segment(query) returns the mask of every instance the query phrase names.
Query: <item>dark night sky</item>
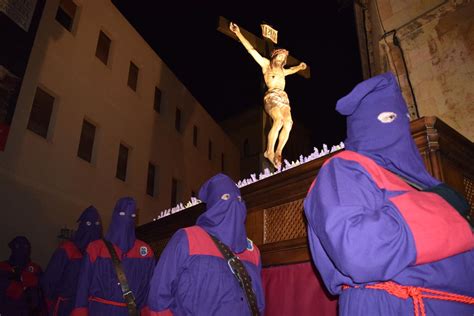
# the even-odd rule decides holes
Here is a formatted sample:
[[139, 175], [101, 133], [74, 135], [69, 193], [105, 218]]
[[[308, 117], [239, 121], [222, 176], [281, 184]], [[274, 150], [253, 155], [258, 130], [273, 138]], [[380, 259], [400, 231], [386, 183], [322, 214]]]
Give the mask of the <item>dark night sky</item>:
[[289, 96], [295, 124], [301, 124], [311, 130], [313, 146], [321, 147], [322, 142], [332, 146], [345, 138], [345, 119], [334, 110], [336, 101], [350, 91], [354, 85], [362, 80], [354, 17], [351, 5], [337, 5], [342, 2], [347, 3], [352, 1], [314, 1], [315, 10], [289, 1], [285, 7], [273, 5], [265, 0], [261, 5], [239, 2], [214, 5], [200, 1], [170, 1], [163, 5], [161, 1], [127, 0], [112, 0], [116, 6], [191, 92], [195, 97], [217, 121], [227, 118], [240, 112], [245, 108], [258, 105], [262, 106], [261, 71], [258, 65], [246, 51], [242, 45], [216, 30], [219, 16], [223, 16], [256, 35], [261, 35], [260, 24], [263, 20], [279, 30], [279, 42], [277, 46], [288, 49], [291, 55], [310, 65], [312, 78], [308, 80], [296, 75], [287, 77], [287, 91]]

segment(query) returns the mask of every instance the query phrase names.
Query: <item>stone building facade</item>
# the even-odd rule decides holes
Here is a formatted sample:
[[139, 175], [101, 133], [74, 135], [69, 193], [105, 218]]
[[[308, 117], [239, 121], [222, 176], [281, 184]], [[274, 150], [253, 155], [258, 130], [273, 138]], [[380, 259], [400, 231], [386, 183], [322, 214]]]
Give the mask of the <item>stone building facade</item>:
[[354, 2], [364, 78], [390, 70], [396, 74], [409, 108], [412, 119], [423, 116], [435, 115], [447, 123], [472, 142], [474, 137], [474, 2], [467, 0], [362, 0]]

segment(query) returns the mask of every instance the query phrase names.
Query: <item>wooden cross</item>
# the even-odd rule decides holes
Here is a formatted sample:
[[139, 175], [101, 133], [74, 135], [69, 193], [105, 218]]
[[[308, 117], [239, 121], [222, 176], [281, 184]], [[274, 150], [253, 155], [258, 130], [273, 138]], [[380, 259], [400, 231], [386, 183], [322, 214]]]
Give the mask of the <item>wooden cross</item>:
[[[269, 52], [267, 52], [268, 48], [273, 46], [273, 43], [270, 43], [270, 41], [262, 39], [249, 32], [245, 30], [239, 26], [240, 30], [243, 35], [262, 56], [268, 57]], [[226, 35], [232, 38], [237, 41], [240, 41], [233, 32], [229, 28], [230, 21], [220, 15], [217, 30]], [[290, 67], [295, 66], [300, 64], [300, 61], [288, 54], [287, 61], [287, 66]], [[302, 76], [307, 79], [311, 78], [310, 77], [310, 68], [308, 64], [306, 69], [298, 72], [297, 74]]]

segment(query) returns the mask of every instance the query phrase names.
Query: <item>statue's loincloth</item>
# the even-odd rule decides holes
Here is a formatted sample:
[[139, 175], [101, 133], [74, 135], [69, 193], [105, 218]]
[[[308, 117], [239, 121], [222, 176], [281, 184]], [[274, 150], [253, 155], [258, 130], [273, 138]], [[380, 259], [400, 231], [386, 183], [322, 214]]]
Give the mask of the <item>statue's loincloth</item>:
[[287, 93], [283, 90], [274, 88], [276, 89], [271, 89], [266, 92], [264, 96], [264, 107], [266, 112], [269, 113], [272, 109], [276, 107], [280, 107], [281, 108], [286, 106], [288, 107], [290, 106], [288, 97]]

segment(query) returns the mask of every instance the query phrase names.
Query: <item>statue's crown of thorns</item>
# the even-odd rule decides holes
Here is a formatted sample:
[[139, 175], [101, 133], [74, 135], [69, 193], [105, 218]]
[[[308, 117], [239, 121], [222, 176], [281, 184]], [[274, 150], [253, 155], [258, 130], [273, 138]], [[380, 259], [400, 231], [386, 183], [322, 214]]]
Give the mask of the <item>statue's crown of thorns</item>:
[[285, 54], [283, 55], [288, 56], [289, 54], [288, 50], [280, 48], [278, 49], [273, 50], [271, 57], [272, 59], [275, 56], [282, 54]]

